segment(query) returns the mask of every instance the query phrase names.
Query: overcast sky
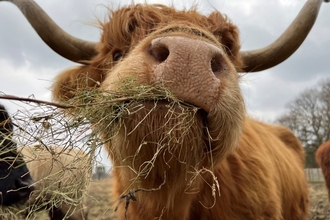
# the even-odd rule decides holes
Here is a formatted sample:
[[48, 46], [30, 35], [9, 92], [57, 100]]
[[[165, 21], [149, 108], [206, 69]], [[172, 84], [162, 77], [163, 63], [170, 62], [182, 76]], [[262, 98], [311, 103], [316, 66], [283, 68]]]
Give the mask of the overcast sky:
[[[272, 69], [256, 73], [246, 74], [242, 79], [242, 86], [249, 115], [267, 121], [272, 120], [284, 112], [286, 104], [304, 90], [314, 85], [323, 78], [330, 77], [330, 3], [323, 3], [317, 21], [309, 35], [302, 45], [289, 59]], [[76, 64], [61, 57], [47, 47], [34, 31], [18, 9], [12, 3], [0, 2], [0, 92], [7, 94], [25, 97], [34, 95], [37, 99], [50, 100], [50, 92], [49, 88], [54, 77], [63, 70]], [[267, 1], [261, 0], [203, 0], [198, 3], [201, 13], [208, 14], [215, 8], [225, 14], [240, 28], [242, 49], [255, 49], [266, 46], [273, 41], [282, 33], [295, 17], [305, 2], [301, 0], [271, 0]], [[89, 41], [98, 41], [100, 34], [100, 30], [88, 24], [99, 18], [103, 18], [106, 13], [104, 5], [114, 8], [119, 6], [118, 1], [112, 0], [35, 0], [49, 14], [52, 19], [66, 31], [75, 36]], [[0, 100], [12, 114], [24, 106], [20, 103]], [[197, 1], [187, 1], [183, 4], [173, 3], [177, 8], [188, 7]], [[166, 4], [178, 1], [149, 0], [148, 3], [161, 3]], [[120, 3], [122, 5], [132, 2], [128, 0]]]

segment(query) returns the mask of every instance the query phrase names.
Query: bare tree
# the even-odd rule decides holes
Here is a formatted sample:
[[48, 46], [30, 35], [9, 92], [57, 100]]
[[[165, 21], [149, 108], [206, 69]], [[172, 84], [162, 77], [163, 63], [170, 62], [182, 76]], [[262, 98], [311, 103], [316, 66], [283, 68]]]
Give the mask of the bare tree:
[[314, 87], [306, 90], [303, 92], [294, 100], [287, 105], [288, 111], [277, 119], [277, 122], [291, 129], [297, 136], [305, 147], [306, 153], [306, 167], [317, 167], [315, 160], [315, 152], [322, 143], [330, 139], [330, 77], [329, 79], [323, 80]]
[[322, 121], [323, 128], [325, 128], [324, 133], [325, 139], [328, 140], [330, 139], [330, 78], [323, 83], [322, 82], [322, 87], [320, 97], [322, 103], [324, 103], [324, 104], [321, 109]]

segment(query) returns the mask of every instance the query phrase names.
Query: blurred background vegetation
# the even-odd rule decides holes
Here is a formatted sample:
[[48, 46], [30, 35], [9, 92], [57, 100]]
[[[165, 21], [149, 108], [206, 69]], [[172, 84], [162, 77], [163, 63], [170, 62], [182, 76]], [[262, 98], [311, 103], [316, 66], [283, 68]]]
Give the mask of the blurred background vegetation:
[[278, 117], [275, 122], [275, 123], [283, 125], [291, 129], [300, 140], [305, 148], [306, 156], [306, 168], [316, 168], [318, 166], [315, 160], [315, 153], [318, 147], [324, 142], [330, 139], [330, 77], [322, 80], [311, 88], [307, 88], [286, 106], [286, 112]]

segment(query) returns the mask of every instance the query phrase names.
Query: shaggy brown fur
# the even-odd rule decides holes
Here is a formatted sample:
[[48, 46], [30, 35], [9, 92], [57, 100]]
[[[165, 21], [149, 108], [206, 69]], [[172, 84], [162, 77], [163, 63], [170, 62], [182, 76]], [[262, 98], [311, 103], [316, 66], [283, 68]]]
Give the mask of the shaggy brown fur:
[[329, 202], [330, 200], [330, 140], [329, 140], [320, 145], [316, 152], [316, 162], [318, 163], [322, 170], [323, 175], [325, 179], [326, 186], [328, 190], [329, 198]]
[[100, 41], [98, 45], [99, 54], [91, 61], [89, 66], [81, 66], [70, 69], [60, 74], [53, 86], [53, 97], [57, 100], [66, 100], [73, 97], [77, 91], [98, 87], [104, 80], [107, 74], [119, 61], [113, 59], [114, 54], [120, 52], [123, 57], [128, 55], [141, 40], [152, 33], [156, 36], [161, 36], [160, 33], [164, 36], [169, 36], [168, 30], [177, 30], [188, 32], [195, 27], [201, 34], [205, 32], [207, 36], [223, 48], [237, 69], [242, 68], [242, 62], [239, 55], [240, 44], [238, 38], [238, 29], [232, 24], [219, 12], [215, 12], [206, 17], [194, 10], [184, 11], [176, 11], [175, 9], [160, 5], [138, 5], [121, 9], [117, 11], [111, 11], [110, 21], [106, 23], [100, 23], [103, 33]]
[[[39, 207], [43, 204], [48, 204], [50, 219], [55, 220], [65, 219], [72, 220], [80, 220], [87, 219], [88, 210], [84, 203], [79, 203], [80, 199], [82, 198], [86, 183], [90, 173], [86, 154], [78, 149], [65, 148], [57, 146], [49, 148], [55, 153], [53, 155], [41, 146], [28, 146], [21, 149], [23, 155], [30, 173], [35, 183], [36, 188], [30, 196], [28, 203], [29, 205]], [[56, 205], [51, 202], [58, 201], [62, 199], [55, 199], [63, 196], [52, 193], [57, 191], [65, 193], [65, 197], [69, 198], [68, 203], [64, 202]]]
[[[298, 219], [306, 220], [308, 216], [308, 186], [304, 172], [304, 154], [302, 146], [294, 135], [287, 129], [260, 123], [245, 116], [244, 103], [239, 86], [239, 77], [237, 72], [243, 65], [239, 55], [240, 46], [237, 27], [217, 11], [208, 16], [201, 15], [196, 10], [180, 11], [162, 5], [135, 5], [112, 11], [109, 22], [101, 24], [103, 32], [98, 48], [99, 54], [90, 61], [90, 65], [76, 67], [60, 74], [53, 86], [53, 95], [56, 100], [65, 101], [75, 97], [79, 91], [98, 88], [102, 91], [116, 91], [122, 87], [123, 83], [122, 79], [135, 78], [135, 84], [130, 86], [145, 85], [152, 85], [152, 77], [154, 69], [152, 57], [147, 52], [153, 39], [165, 39], [170, 36], [192, 39], [211, 45], [222, 51], [222, 62], [225, 66], [225, 71], [216, 76], [220, 83], [212, 108], [207, 112], [201, 110], [193, 113], [186, 117], [179, 118], [183, 110], [178, 105], [169, 110], [167, 101], [146, 101], [139, 103], [145, 108], [135, 113], [134, 106], [127, 110], [134, 113], [120, 119], [116, 125], [119, 129], [111, 139], [106, 131], [101, 134], [104, 138], [114, 166], [113, 171], [114, 187], [112, 196], [116, 199], [126, 200], [126, 206], [120, 203], [118, 209], [120, 218], [124, 220], [126, 214], [129, 220], [156, 219], [215, 219], [230, 220], [240, 219], [267, 220]], [[190, 74], [189, 56], [185, 63], [178, 64], [182, 73]], [[97, 123], [97, 127], [109, 127], [108, 121], [104, 120]], [[163, 82], [174, 90], [172, 82]], [[203, 51], [196, 50], [196, 53], [203, 54]], [[204, 74], [200, 81], [203, 85]], [[220, 192], [216, 189], [219, 182]]]

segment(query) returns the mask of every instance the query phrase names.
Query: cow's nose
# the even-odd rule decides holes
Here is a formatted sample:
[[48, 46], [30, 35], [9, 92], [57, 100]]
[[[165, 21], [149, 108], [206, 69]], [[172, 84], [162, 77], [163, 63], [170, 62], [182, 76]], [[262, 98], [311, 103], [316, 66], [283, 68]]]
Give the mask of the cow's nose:
[[160, 83], [172, 90], [177, 97], [185, 101], [198, 106], [208, 111], [212, 108], [218, 96], [220, 83], [219, 77], [228, 71], [228, 62], [224, 58], [222, 49], [219, 48], [212, 44], [202, 40], [179, 36], [169, 36], [154, 39], [148, 48], [148, 52], [152, 57], [154, 61], [151, 77], [153, 83]]
[[[177, 36], [175, 37], [166, 37], [154, 39], [151, 44], [149, 51], [156, 61], [160, 63], [165, 62], [180, 62], [187, 58], [198, 62], [193, 65], [199, 66], [209, 67], [208, 70], [211, 70], [212, 73], [217, 74], [220, 72], [225, 70], [226, 64], [223, 58], [222, 50], [215, 46], [202, 40], [192, 39], [184, 37]], [[185, 60], [185, 63], [189, 62], [189, 60]]]

